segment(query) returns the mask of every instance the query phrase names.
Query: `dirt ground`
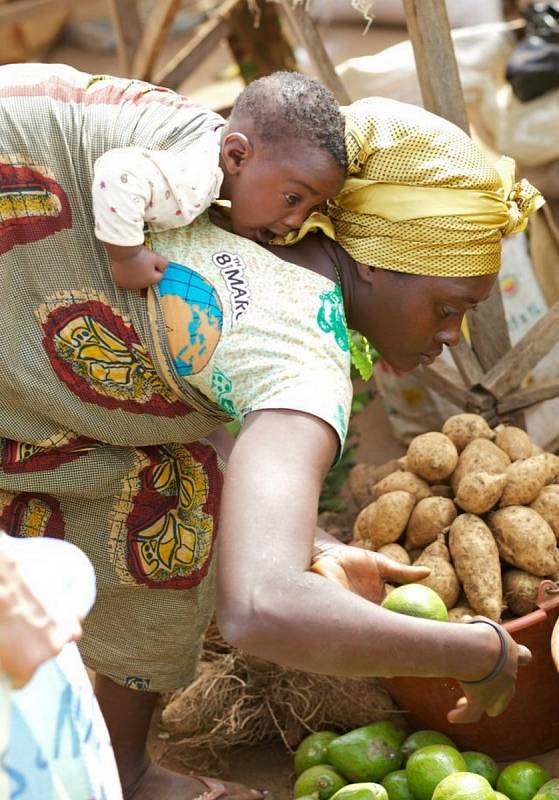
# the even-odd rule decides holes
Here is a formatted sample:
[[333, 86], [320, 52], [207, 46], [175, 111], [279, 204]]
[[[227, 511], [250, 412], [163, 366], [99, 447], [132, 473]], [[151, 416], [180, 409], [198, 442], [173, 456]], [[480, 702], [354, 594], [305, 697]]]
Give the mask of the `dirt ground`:
[[[220, 777], [271, 790], [278, 800], [287, 800], [292, 797], [293, 774], [291, 756], [282, 744], [278, 743], [239, 749], [232, 754], [229, 767]], [[216, 108], [227, 106], [239, 90], [241, 82], [226, 75], [232, 61], [226, 44], [222, 42], [200, 67], [182, 84], [181, 91], [200, 102]], [[363, 35], [363, 25], [333, 24], [321, 27], [325, 46], [336, 64], [348, 58], [371, 54], [406, 38], [405, 30], [373, 26], [367, 35]], [[403, 448], [391, 435], [386, 415], [378, 396], [358, 418], [355, 425], [359, 437], [358, 458], [373, 463], [380, 463], [403, 453]], [[54, 63], [66, 63], [86, 71], [122, 74], [116, 53], [91, 49], [75, 37], [73, 42], [61, 42], [42, 59]], [[82, 0], [72, 18], [74, 22], [107, 19], [108, 11], [106, 0]], [[161, 60], [171, 57], [188, 38], [189, 33], [173, 37], [164, 47]], [[155, 723], [152, 736], [152, 752], [160, 758], [166, 744], [161, 729]], [[559, 753], [554, 751], [542, 757], [541, 762], [555, 775], [559, 776]], [[311, 72], [311, 68], [304, 52], [299, 47], [296, 51], [302, 70]], [[185, 769], [180, 764], [163, 758], [162, 762], [179, 771]]]

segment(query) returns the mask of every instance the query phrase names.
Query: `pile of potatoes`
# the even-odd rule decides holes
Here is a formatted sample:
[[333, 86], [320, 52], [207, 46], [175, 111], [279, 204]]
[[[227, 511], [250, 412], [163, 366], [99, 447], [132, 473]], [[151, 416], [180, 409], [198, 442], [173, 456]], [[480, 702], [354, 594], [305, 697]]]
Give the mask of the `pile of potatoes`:
[[521, 616], [535, 609], [538, 587], [543, 578], [559, 579], [559, 456], [544, 451], [532, 443], [525, 431], [513, 426], [501, 425], [492, 430], [481, 416], [465, 413], [450, 417], [440, 431], [422, 434], [412, 439], [405, 457], [378, 467], [358, 463], [349, 474], [349, 488], [360, 510], [353, 526], [353, 544], [380, 552], [398, 561], [429, 566], [431, 573], [422, 582], [440, 595], [449, 611], [449, 620], [458, 621], [466, 615], [481, 614], [499, 622], [503, 616]]

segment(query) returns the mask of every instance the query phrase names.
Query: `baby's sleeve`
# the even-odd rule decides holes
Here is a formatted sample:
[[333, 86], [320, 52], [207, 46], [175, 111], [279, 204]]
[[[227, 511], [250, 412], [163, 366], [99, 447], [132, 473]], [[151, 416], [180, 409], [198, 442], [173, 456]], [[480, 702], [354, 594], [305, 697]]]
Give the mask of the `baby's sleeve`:
[[180, 153], [168, 151], [139, 148], [122, 148], [106, 152], [94, 163], [93, 198], [96, 236], [104, 242], [120, 245], [142, 244], [144, 240], [143, 228], [145, 223], [154, 231], [168, 230], [189, 224], [207, 208], [219, 195], [223, 174], [219, 166], [219, 140], [217, 132], [211, 130]]

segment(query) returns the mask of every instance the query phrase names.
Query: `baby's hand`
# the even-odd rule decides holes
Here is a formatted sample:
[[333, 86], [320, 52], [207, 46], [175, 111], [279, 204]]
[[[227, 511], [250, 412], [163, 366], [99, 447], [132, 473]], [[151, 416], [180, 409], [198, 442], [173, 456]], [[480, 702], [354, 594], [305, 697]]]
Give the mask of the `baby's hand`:
[[161, 279], [169, 261], [157, 253], [143, 246], [133, 247], [118, 247], [107, 244], [107, 249], [109, 254], [113, 279], [116, 285], [122, 288], [133, 289], [145, 288], [157, 284]]

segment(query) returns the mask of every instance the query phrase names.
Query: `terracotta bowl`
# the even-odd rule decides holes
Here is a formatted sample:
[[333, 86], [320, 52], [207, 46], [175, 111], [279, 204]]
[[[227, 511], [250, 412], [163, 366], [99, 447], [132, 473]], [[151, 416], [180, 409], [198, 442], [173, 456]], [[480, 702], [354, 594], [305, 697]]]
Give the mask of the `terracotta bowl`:
[[459, 684], [452, 679], [426, 678], [392, 678], [384, 681], [386, 688], [399, 706], [409, 712], [409, 725], [414, 729], [435, 729], [448, 735], [460, 750], [472, 750], [484, 752], [498, 760], [514, 760], [527, 757], [559, 747], [559, 675], [552, 656], [551, 647], [552, 632], [559, 615], [559, 586], [551, 581], [541, 581], [538, 597], [538, 609], [528, 615], [506, 622], [504, 626], [517, 642], [528, 647], [532, 653], [532, 663], [519, 669], [515, 696], [504, 713], [495, 718], [484, 717], [480, 722], [466, 725], [457, 725], [447, 722], [446, 715], [462, 694]]

